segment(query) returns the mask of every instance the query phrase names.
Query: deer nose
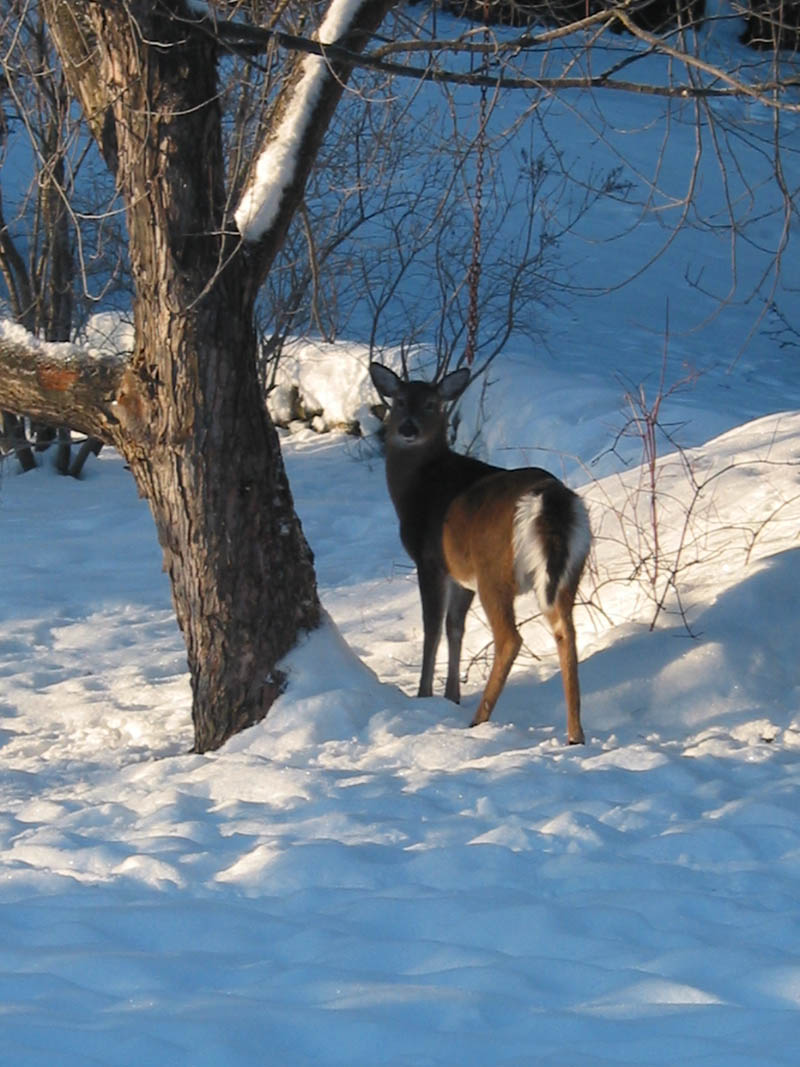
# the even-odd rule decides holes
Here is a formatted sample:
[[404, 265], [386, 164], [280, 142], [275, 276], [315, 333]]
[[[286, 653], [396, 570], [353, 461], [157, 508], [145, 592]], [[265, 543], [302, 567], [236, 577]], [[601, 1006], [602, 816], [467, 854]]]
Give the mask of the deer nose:
[[399, 435], [407, 440], [411, 440], [417, 437], [419, 433], [419, 429], [417, 424], [412, 418], [406, 418], [399, 426], [397, 431]]

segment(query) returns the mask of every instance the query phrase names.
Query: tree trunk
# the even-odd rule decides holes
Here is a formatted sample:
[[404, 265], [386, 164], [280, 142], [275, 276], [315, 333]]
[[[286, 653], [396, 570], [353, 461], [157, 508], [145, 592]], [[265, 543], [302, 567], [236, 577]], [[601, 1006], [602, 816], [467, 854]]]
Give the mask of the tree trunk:
[[11, 412], [5, 411], [0, 411], [0, 456], [7, 452], [15, 455], [24, 473], [36, 468], [36, 462], [32, 450], [27, 441], [24, 423], [24, 419]]
[[[61, 137], [62, 119], [52, 117], [47, 130], [44, 151], [47, 165], [39, 174], [39, 198], [43, 243], [33, 274], [36, 282], [38, 330], [47, 341], [67, 342], [71, 339], [73, 320], [73, 290], [75, 266], [70, 237], [69, 214], [65, 200], [66, 190], [64, 157]], [[32, 428], [37, 451], [45, 451], [57, 440], [55, 469], [63, 475], [68, 475], [71, 458], [71, 430], [65, 426], [56, 427], [34, 423]]]
[[[114, 402], [72, 425], [113, 441], [124, 455], [154, 515], [179, 623], [186, 641], [192, 684], [196, 751], [215, 749], [235, 732], [263, 718], [283, 683], [276, 662], [321, 618], [312, 557], [295, 512], [275, 432], [258, 383], [253, 309], [256, 291], [279, 248], [302, 196], [306, 179], [351, 69], [347, 61], [331, 63], [306, 120], [294, 167], [274, 223], [258, 242], [244, 246], [232, 221], [226, 192], [217, 75], [216, 23], [179, 0], [162, 0], [157, 6], [140, 0], [41, 0], [68, 79], [126, 202], [134, 299], [135, 351], [114, 388]], [[367, 0], [352, 10], [345, 40], [349, 47], [362, 49], [393, 0]], [[272, 106], [279, 116], [303, 74], [298, 62]], [[82, 384], [90, 374], [83, 361], [75, 370], [75, 383]], [[41, 398], [50, 406], [62, 402], [49, 394]]]
[[[317, 626], [320, 614], [312, 558], [295, 513], [277, 437], [264, 404], [257, 377], [253, 303], [255, 294], [243, 257], [224, 234], [225, 199], [214, 43], [168, 19], [153, 18], [154, 40], [175, 42], [175, 47], [143, 52], [130, 32], [127, 12], [99, 11], [98, 39], [107, 43], [109, 85], [117, 79], [120, 92], [113, 95], [118, 167], [127, 194], [132, 272], [136, 288], [135, 315], [136, 348], [125, 414], [133, 419], [121, 445], [139, 487], [153, 511], [178, 618], [186, 643], [192, 683], [196, 751], [216, 748], [234, 733], [264, 717], [283, 684], [275, 664], [296, 642], [300, 630]], [[140, 109], [121, 98], [141, 91]]]
[[[101, 76], [82, 83], [83, 101], [92, 115], [104, 108], [103, 134], [127, 204], [131, 269], [135, 287], [135, 349], [114, 409], [119, 422], [114, 436], [153, 512], [178, 620], [185, 638], [192, 684], [196, 752], [216, 748], [235, 732], [263, 718], [283, 684], [275, 664], [296, 642], [301, 631], [318, 625], [320, 614], [312, 558], [294, 509], [276, 433], [264, 405], [256, 373], [256, 339], [253, 323], [254, 284], [235, 232], [226, 234], [223, 155], [216, 78], [216, 47], [212, 39], [170, 15], [168, 5], [64, 5], [55, 0], [45, 6], [66, 67], [75, 38], [59, 36], [62, 17], [73, 31], [72, 12], [79, 10], [88, 18], [97, 51], [89, 59]], [[131, 32], [131, 11], [137, 16], [137, 32]], [[103, 97], [89, 95], [99, 86]]]
[[199, 752], [217, 747], [235, 732], [263, 718], [283, 683], [274, 665], [295, 643], [300, 630], [317, 626], [319, 615], [312, 558], [296, 517], [275, 430], [269, 422], [256, 381], [249, 382], [255, 344], [249, 317], [229, 301], [206, 299], [187, 330], [165, 306], [151, 328], [162, 347], [163, 361], [181, 367], [186, 349], [201, 351], [208, 373], [198, 392], [179, 371], [170, 389], [176, 403], [195, 412], [178, 427], [154, 404], [148, 408], [154, 432], [127, 440], [124, 452], [141, 492], [150, 502], [169, 575], [178, 621], [185, 638], [192, 682], [195, 747]]

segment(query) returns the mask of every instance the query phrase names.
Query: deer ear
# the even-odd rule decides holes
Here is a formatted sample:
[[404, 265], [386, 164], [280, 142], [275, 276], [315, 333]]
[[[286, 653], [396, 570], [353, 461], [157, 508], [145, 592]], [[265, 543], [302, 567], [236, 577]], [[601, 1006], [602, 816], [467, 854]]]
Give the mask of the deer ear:
[[470, 381], [470, 371], [466, 368], [461, 368], [446, 375], [438, 385], [437, 390], [441, 399], [447, 401], [455, 400], [463, 393]]
[[391, 398], [395, 396], [402, 383], [401, 379], [390, 369], [377, 362], [372, 362], [369, 367], [371, 378], [375, 387], [382, 396]]

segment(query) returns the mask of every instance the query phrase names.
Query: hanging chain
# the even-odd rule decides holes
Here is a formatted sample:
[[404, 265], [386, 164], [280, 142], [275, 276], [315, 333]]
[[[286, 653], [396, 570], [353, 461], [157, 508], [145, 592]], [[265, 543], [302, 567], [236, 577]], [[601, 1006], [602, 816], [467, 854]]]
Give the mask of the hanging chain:
[[487, 114], [488, 110], [486, 77], [489, 64], [489, 52], [488, 48], [490, 37], [488, 19], [488, 4], [484, 3], [484, 42], [486, 46], [481, 71], [483, 78], [480, 94], [479, 123], [476, 145], [476, 172], [473, 202], [473, 227], [471, 260], [467, 274], [467, 285], [469, 298], [466, 339], [464, 362], [471, 367], [474, 361], [479, 323], [479, 288], [481, 268], [481, 218]]

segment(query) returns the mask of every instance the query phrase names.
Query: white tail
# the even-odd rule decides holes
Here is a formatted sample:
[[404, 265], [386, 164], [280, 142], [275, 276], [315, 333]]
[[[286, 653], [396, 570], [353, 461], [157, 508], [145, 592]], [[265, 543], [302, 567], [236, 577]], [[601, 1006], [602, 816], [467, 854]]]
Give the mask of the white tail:
[[476, 590], [489, 622], [494, 638], [494, 663], [472, 725], [488, 721], [522, 642], [515, 622], [514, 599], [519, 594], [533, 588], [556, 639], [567, 708], [567, 731], [569, 743], [583, 743], [573, 608], [577, 589], [592, 540], [587, 513], [581, 499], [553, 475], [539, 468], [504, 470], [452, 451], [448, 445], [446, 403], [459, 397], [470, 381], [466, 368], [447, 374], [439, 383], [405, 382], [383, 365], [372, 362], [370, 370], [376, 389], [392, 403], [387, 425], [386, 448], [387, 483], [400, 523], [401, 540], [417, 567], [424, 626], [423, 660], [418, 696], [431, 696], [435, 658], [444, 622], [448, 645], [448, 669], [445, 696], [460, 702], [460, 659], [465, 617]]

